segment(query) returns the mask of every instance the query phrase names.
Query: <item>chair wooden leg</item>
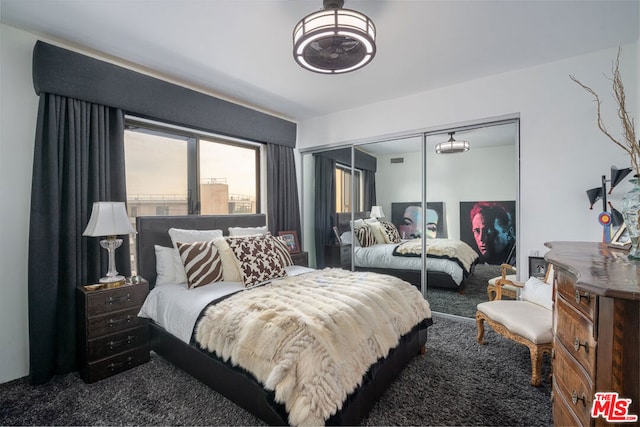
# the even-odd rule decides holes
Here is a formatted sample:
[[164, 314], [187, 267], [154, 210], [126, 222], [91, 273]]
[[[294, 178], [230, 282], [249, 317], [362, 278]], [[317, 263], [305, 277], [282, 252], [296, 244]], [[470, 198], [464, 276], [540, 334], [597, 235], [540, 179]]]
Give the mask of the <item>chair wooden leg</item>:
[[531, 377], [531, 385], [538, 387], [541, 383], [541, 374], [542, 360], [543, 352], [539, 350], [537, 346], [529, 347], [530, 353], [532, 374]]
[[477, 342], [480, 344], [485, 344], [484, 340], [483, 339], [485, 330], [484, 329], [484, 319], [481, 317], [479, 313], [476, 314], [477, 332]]

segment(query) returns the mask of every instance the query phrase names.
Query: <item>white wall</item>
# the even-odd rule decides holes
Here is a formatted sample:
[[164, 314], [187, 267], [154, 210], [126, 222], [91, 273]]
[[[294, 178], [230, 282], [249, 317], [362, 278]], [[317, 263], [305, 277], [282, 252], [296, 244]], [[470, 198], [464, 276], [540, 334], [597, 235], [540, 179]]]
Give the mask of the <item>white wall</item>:
[[[517, 234], [520, 243], [519, 266], [527, 265], [527, 258], [532, 251], [546, 252], [544, 242], [557, 240], [600, 241], [602, 230], [597, 221], [598, 210], [589, 210], [585, 190], [600, 185], [600, 176], [608, 173], [610, 166], [627, 167], [630, 163], [624, 152], [603, 136], [596, 126], [596, 112], [592, 97], [568, 78], [571, 73], [598, 92], [605, 102], [603, 106], [604, 119], [613, 133], [619, 136], [620, 127], [611, 93], [610, 81], [602, 75], [609, 73], [618, 51], [614, 48], [513, 72], [505, 73], [407, 97], [400, 98], [301, 122], [298, 127], [298, 144], [302, 148], [362, 140], [410, 130], [441, 127], [498, 116], [520, 113], [520, 226]], [[630, 110], [638, 106], [638, 43], [624, 46], [620, 65]], [[615, 189], [612, 201], [616, 202], [630, 187], [626, 182]], [[639, 112], [634, 110], [633, 115], [638, 123]]]
[[28, 355], [27, 261], [28, 257], [28, 236], [33, 152], [38, 99], [33, 88], [31, 68], [32, 52], [36, 39], [31, 35], [0, 24], [0, 198], [2, 205], [0, 224], [0, 234], [2, 238], [0, 246], [0, 383], [27, 375], [29, 366]]

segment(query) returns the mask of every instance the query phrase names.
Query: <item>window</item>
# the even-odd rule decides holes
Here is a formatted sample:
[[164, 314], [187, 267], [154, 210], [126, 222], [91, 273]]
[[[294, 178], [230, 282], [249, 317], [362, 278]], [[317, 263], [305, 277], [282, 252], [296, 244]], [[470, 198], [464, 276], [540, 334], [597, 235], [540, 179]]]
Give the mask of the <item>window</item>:
[[[351, 212], [353, 206], [354, 211], [357, 212], [361, 210], [362, 204], [361, 196], [362, 192], [361, 188], [362, 184], [361, 175], [361, 171], [356, 169], [353, 175], [350, 167], [341, 165], [336, 165], [336, 210], [338, 213], [345, 212]], [[355, 194], [351, 197], [353, 180], [355, 180]]]
[[[128, 118], [124, 137], [128, 215], [134, 225], [136, 216], [210, 214], [256, 213], [260, 211], [260, 162], [261, 148], [258, 144], [232, 140], [187, 129], [164, 126], [160, 124], [144, 122]], [[135, 252], [135, 245], [132, 241], [131, 249]]]

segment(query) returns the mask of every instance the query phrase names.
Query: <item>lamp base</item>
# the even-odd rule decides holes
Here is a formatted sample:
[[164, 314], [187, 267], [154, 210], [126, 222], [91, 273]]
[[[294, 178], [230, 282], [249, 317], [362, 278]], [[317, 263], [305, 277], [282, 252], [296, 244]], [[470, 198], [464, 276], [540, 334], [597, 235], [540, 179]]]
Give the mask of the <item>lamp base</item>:
[[125, 277], [121, 275], [117, 275], [115, 276], [103, 277], [99, 279], [99, 282], [102, 283], [112, 283], [122, 281], [126, 280], [125, 279]]

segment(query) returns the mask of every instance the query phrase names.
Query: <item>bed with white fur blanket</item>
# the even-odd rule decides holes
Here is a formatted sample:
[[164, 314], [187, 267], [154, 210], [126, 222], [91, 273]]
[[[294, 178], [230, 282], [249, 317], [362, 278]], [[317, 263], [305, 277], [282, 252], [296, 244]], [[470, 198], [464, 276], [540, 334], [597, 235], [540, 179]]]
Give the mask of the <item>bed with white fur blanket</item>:
[[[470, 273], [472, 268], [479, 258], [478, 254], [466, 243], [460, 240], [436, 238], [426, 240], [427, 257], [448, 259], [456, 262], [464, 269], [466, 273]], [[418, 238], [399, 243], [394, 249], [393, 256], [416, 257], [420, 257], [422, 252], [422, 239]]]
[[274, 391], [275, 401], [284, 404], [289, 415], [289, 423], [293, 425], [323, 425], [328, 418], [340, 410], [348, 395], [357, 389], [371, 365], [388, 354], [391, 349], [398, 345], [400, 338], [422, 322], [431, 318], [430, 306], [415, 287], [394, 277], [365, 272], [355, 273], [339, 269], [326, 269], [294, 277], [285, 277], [266, 285], [240, 292], [205, 309], [195, 328], [194, 335], [199, 347], [234, 365], [251, 372], [266, 389]]

